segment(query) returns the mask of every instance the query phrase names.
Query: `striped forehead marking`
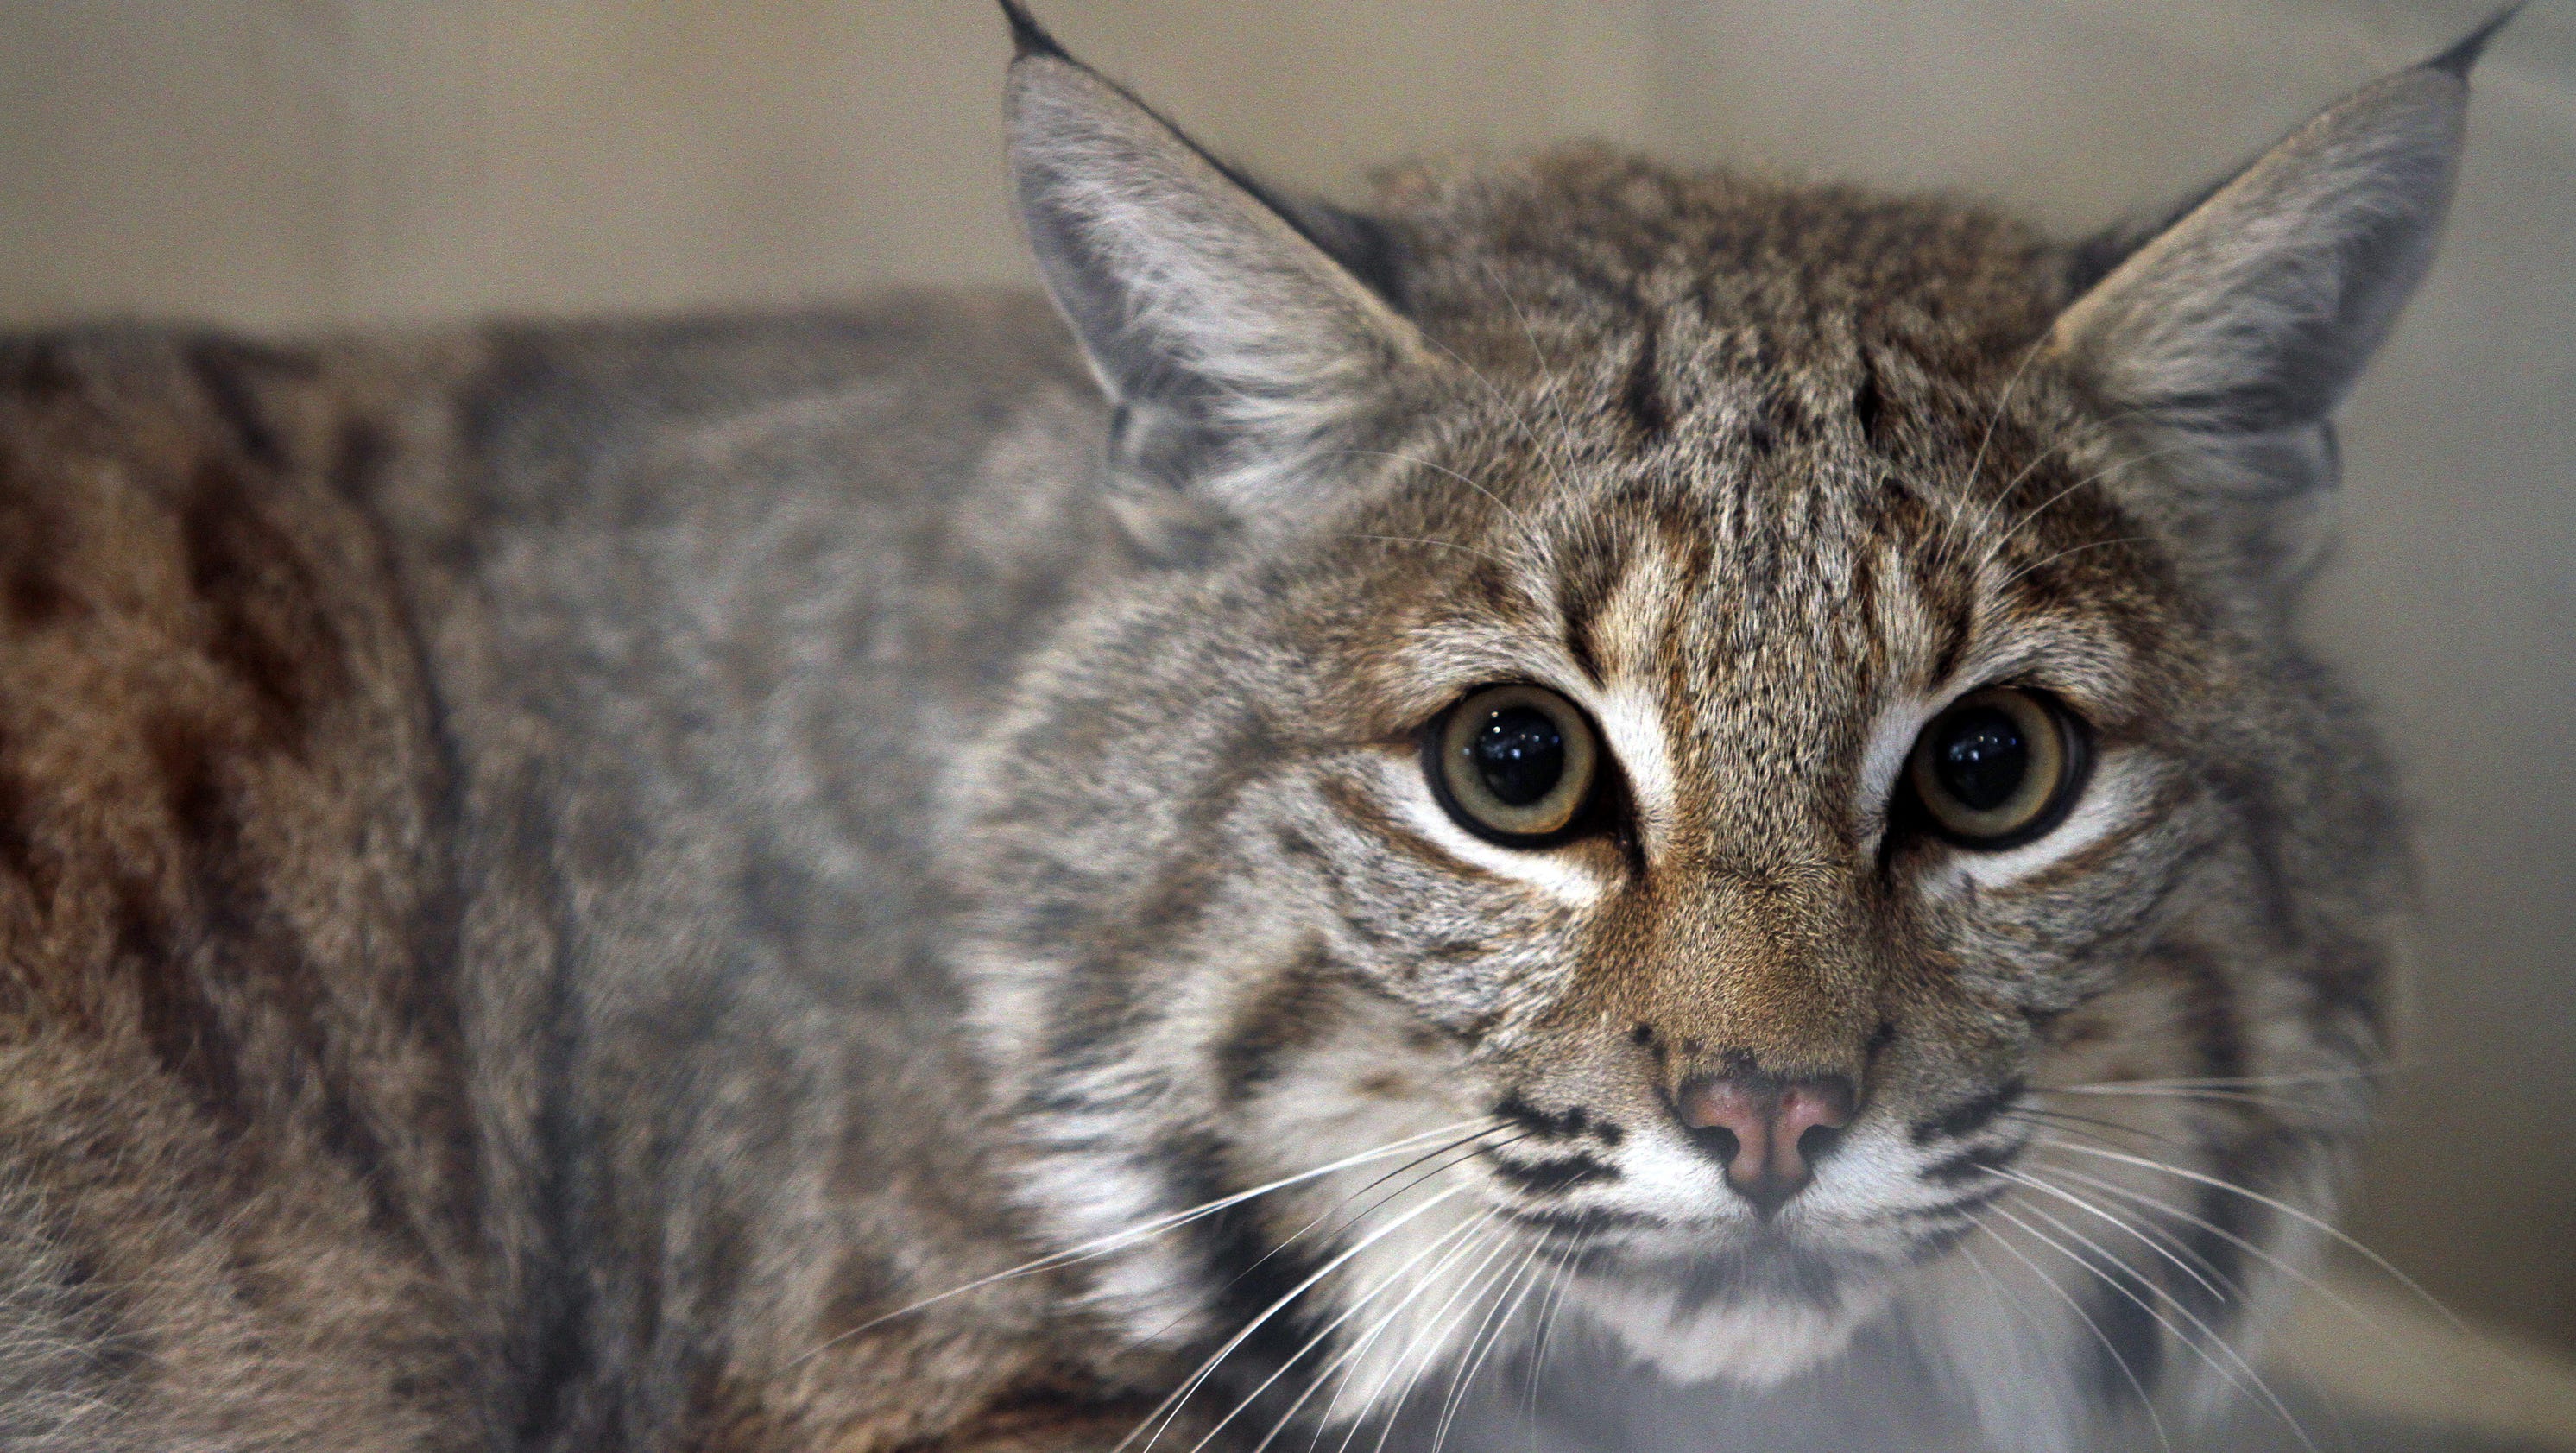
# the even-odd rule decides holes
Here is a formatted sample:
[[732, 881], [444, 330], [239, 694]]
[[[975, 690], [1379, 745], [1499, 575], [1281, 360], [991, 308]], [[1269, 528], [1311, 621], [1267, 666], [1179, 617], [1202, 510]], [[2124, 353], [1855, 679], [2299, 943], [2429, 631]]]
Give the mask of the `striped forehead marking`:
[[1599, 678], [1580, 701], [1596, 720], [1630, 787], [1639, 831], [1648, 853], [1669, 841], [1677, 820], [1679, 786], [1674, 777], [1668, 713], [1690, 709], [1673, 699], [1683, 684], [1666, 647], [1672, 637], [1672, 618], [1685, 596], [1684, 568], [1663, 542], [1649, 538], [1632, 551], [1614, 585], [1592, 616], [1576, 625], [1585, 638], [1568, 646], [1590, 657]]

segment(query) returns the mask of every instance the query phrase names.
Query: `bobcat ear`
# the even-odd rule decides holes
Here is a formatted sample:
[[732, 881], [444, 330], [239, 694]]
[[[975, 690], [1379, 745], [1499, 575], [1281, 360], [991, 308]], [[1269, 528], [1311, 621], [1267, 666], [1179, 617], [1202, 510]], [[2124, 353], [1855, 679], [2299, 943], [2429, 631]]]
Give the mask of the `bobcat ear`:
[[[2440, 56], [2362, 88], [2324, 110], [2119, 258], [2055, 321], [2047, 346], [2116, 409], [2205, 444], [2208, 482], [2224, 500], [2270, 506], [2316, 494], [2335, 481], [2329, 416], [2387, 333], [2427, 267], [2450, 199], [2462, 145], [2470, 69], [2488, 39], [2514, 12], [2508, 9]], [[2230, 522], [2259, 567], [2276, 573], [2314, 553], [2275, 509]], [[2091, 270], [2103, 272], [2099, 248], [2089, 250]], [[2289, 514], [2314, 513], [2310, 499]]]
[[1412, 380], [1429, 373], [1426, 347], [1415, 327], [1323, 244], [1352, 250], [1364, 264], [1384, 259], [1383, 239], [1366, 220], [1282, 204], [1203, 151], [1141, 102], [1072, 58], [1013, 0], [1003, 0], [1017, 46], [1008, 86], [1010, 152], [1020, 212], [1042, 275], [1120, 413], [1114, 443], [1132, 468], [1211, 499], [1233, 517], [1311, 507], [1297, 477], [1386, 424]]
[[2318, 422], [2342, 399], [2426, 269], [2450, 199], [2464, 132], [2470, 66], [2509, 10], [2441, 56], [2368, 85], [2324, 110], [2144, 241], [2057, 318], [2050, 346], [2082, 367], [2113, 402], [2209, 433], [2258, 432]]

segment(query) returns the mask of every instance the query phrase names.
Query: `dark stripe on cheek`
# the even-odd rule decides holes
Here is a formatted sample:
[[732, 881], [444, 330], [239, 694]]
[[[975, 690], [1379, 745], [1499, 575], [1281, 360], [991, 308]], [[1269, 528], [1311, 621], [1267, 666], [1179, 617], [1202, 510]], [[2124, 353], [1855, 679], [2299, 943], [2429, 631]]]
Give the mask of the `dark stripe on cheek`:
[[2012, 1186], [2006, 1182], [1996, 1179], [1980, 1190], [1937, 1205], [1903, 1208], [1896, 1213], [1896, 1219], [1906, 1221], [1937, 1222], [1948, 1218], [1973, 1216], [2008, 1193]]
[[1985, 1177], [1991, 1172], [2009, 1165], [2018, 1153], [2018, 1146], [1999, 1145], [1973, 1148], [1929, 1166], [1920, 1173], [1920, 1178], [1932, 1184], [1954, 1185]]
[[1237, 1017], [1216, 1050], [1214, 1057], [1222, 1098], [1229, 1105], [1240, 1104], [1277, 1077], [1283, 1058], [1316, 1042], [1330, 1024], [1333, 1008], [1331, 962], [1317, 949], [1284, 968]]
[[1608, 1208], [1589, 1208], [1577, 1210], [1539, 1210], [1505, 1207], [1500, 1210], [1505, 1219], [1558, 1238], [1592, 1247], [1591, 1238], [1603, 1231], [1645, 1228], [1660, 1229], [1670, 1224], [1659, 1218], [1639, 1212]]
[[1929, 1263], [1956, 1249], [1980, 1229], [1980, 1223], [1971, 1217], [1964, 1217], [1956, 1222], [1933, 1227], [1918, 1233], [1915, 1241], [1907, 1248], [1906, 1257], [1910, 1263], [1918, 1265]]
[[1490, 1150], [1487, 1158], [1500, 1178], [1525, 1191], [1536, 1194], [1559, 1194], [1585, 1184], [1620, 1179], [1620, 1173], [1617, 1169], [1588, 1155], [1579, 1154], [1563, 1159], [1540, 1162], [1521, 1161]]
[[2229, 1080], [2246, 1074], [2247, 1057], [2236, 1009], [2234, 988], [2219, 965], [2205, 952], [2180, 948], [2168, 950], [2168, 958], [2182, 979], [2186, 1024], [2204, 1076]]
[[1440, 872], [1473, 883], [1520, 889], [1526, 885], [1452, 855], [1447, 849], [1417, 833], [1384, 808], [1365, 788], [1337, 778], [1327, 778], [1319, 785], [1319, 795], [1353, 827], [1376, 838], [1385, 849], [1404, 854]]
[[1937, 1140], [1961, 1138], [1982, 1128], [2022, 1096], [2026, 1088], [2025, 1081], [2016, 1077], [1958, 1104], [1937, 1116], [1915, 1123], [1910, 1132], [1912, 1142], [1918, 1146], [1928, 1145]]
[[[2207, 1288], [2190, 1278], [2178, 1278], [2177, 1294], [2203, 1319], [2212, 1321], [2241, 1309], [2234, 1306], [2242, 1286], [2247, 1253], [2238, 1241], [2261, 1245], [2271, 1228], [2269, 1214], [2256, 1202], [2214, 1186], [2200, 1187], [2193, 1211], [2200, 1224], [2184, 1224], [2177, 1228], [2186, 1258], [2229, 1295], [2231, 1305], [2220, 1305]], [[2242, 1156], [2218, 1156], [2210, 1173], [2217, 1179], [2250, 1184], [2257, 1174]]]
[[1582, 1106], [1571, 1106], [1560, 1112], [1550, 1112], [1542, 1109], [1515, 1092], [1498, 1100], [1493, 1110], [1494, 1116], [1514, 1123], [1543, 1138], [1562, 1139], [1590, 1133], [1607, 1145], [1616, 1146], [1624, 1139], [1624, 1130], [1616, 1123], [1595, 1119]]

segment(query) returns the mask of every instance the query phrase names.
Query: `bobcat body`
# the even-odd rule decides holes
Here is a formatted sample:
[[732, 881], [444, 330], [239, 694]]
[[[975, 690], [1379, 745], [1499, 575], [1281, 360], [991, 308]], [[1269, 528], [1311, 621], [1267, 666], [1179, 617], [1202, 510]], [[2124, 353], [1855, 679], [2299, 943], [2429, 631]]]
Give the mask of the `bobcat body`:
[[[1504, 167], [1390, 172], [1364, 216], [1268, 197], [1014, 16], [1013, 141], [1024, 215], [1056, 303], [1009, 295], [892, 297], [851, 312], [276, 346], [137, 329], [54, 333], [0, 346], [0, 1428], [13, 1447], [1077, 1450], [1351, 1424], [1511, 1361], [1534, 1373], [1557, 1322], [1711, 1398], [1812, 1374], [1864, 1332], [1910, 1357], [2006, 1446], [2052, 1448], [2238, 1384], [2237, 1344], [2319, 1229], [2365, 1115], [2403, 857], [2371, 740], [2284, 623], [2334, 471], [2329, 412], [2423, 269], [2447, 197], [2475, 43], [2355, 94], [2158, 229], [2071, 248], [1971, 205], [1674, 172], [1595, 148]], [[1989, 697], [2062, 776], [2052, 806], [2003, 833], [1948, 812], [1921, 743]], [[1589, 775], [1544, 832], [1475, 796], [1448, 724], [1497, 689], [1487, 725], [1538, 728]]]

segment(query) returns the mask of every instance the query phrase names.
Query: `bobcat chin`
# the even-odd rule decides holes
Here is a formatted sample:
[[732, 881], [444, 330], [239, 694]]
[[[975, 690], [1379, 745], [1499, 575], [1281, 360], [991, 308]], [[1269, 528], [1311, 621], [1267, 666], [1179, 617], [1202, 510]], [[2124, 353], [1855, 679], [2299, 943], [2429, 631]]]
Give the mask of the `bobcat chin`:
[[1970, 203], [1678, 171], [1601, 147], [1388, 171], [1354, 209], [1277, 194], [1209, 155], [1008, 1], [1010, 163], [1048, 296], [906, 294], [847, 311], [278, 346], [123, 327], [0, 339], [0, 1434], [34, 1448], [1023, 1450], [1259, 1446], [1457, 1407], [1498, 1367], [1542, 1383], [1553, 1343], [1591, 1338], [1620, 1376], [1737, 1397], [1867, 1350], [1919, 1369], [2002, 1448], [2061, 1449], [2252, 1386], [2241, 1350], [2321, 1236], [2370, 1103], [2404, 851], [2373, 739], [2286, 626], [2336, 480], [2332, 413], [2428, 265], [2456, 169], [2477, 36], [2351, 95], [2158, 224], [2066, 244]]

